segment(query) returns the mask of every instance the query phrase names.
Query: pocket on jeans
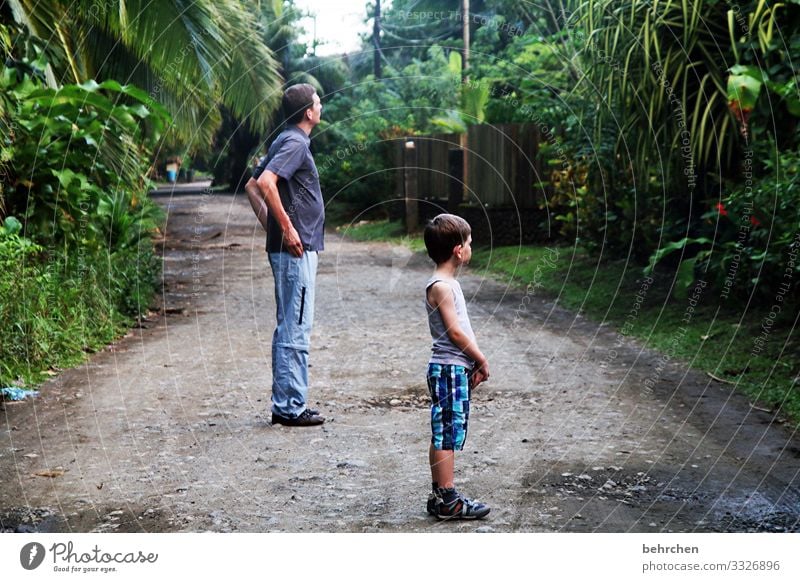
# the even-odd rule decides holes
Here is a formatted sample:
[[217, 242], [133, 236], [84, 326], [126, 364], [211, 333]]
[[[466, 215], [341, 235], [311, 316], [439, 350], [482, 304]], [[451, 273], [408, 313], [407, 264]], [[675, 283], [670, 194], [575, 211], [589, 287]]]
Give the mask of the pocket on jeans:
[[299, 312], [298, 325], [302, 325], [305, 307], [306, 287], [302, 287], [301, 291], [300, 306]]

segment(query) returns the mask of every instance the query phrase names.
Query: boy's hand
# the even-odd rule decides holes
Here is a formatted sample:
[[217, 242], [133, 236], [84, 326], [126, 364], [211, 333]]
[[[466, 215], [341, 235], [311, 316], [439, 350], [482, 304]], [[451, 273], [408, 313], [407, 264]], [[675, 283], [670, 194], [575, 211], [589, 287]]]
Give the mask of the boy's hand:
[[480, 384], [488, 379], [490, 375], [489, 370], [488, 362], [485, 361], [474, 370], [472, 374], [472, 387], [475, 388]]

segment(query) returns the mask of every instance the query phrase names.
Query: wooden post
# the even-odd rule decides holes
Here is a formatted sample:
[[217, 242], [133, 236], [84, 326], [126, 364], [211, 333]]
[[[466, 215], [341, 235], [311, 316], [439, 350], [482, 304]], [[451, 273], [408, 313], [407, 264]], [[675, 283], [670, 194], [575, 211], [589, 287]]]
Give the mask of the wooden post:
[[417, 154], [414, 142], [408, 139], [405, 143], [405, 162], [404, 166], [405, 188], [405, 212], [406, 230], [409, 235], [417, 230], [419, 219], [417, 181]]
[[469, 162], [468, 164], [469, 156], [469, 126], [467, 131], [459, 135], [459, 143], [463, 153], [463, 175], [462, 202], [466, 203], [471, 201], [470, 190], [471, 186], [469, 172]]

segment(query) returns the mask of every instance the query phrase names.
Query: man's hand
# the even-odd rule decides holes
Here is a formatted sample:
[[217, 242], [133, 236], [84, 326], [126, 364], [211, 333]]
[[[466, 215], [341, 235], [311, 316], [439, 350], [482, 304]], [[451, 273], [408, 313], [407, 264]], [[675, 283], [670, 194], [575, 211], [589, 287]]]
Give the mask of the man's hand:
[[301, 257], [304, 252], [304, 247], [298, 233], [292, 223], [281, 202], [278, 187], [279, 176], [269, 170], [265, 169], [259, 177], [256, 183], [261, 190], [269, 211], [273, 216], [281, 229], [282, 235], [283, 246], [293, 257]]
[[293, 226], [289, 225], [288, 228], [282, 231], [283, 245], [290, 254], [295, 257], [302, 257], [304, 252], [304, 248], [301, 240], [296, 230]]

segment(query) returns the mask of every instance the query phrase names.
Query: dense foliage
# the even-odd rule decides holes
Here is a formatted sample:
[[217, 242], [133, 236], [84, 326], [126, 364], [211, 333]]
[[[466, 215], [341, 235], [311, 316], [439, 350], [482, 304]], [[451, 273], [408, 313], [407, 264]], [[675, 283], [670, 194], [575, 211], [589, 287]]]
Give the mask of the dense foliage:
[[2, 181], [0, 193], [0, 335], [3, 339], [0, 349], [0, 383], [36, 379], [40, 370], [69, 361], [113, 338], [126, 317], [137, 316], [148, 308], [159, 276], [160, 262], [154, 251], [153, 240], [163, 216], [146, 195], [149, 185], [144, 179], [159, 131], [170, 121], [166, 112], [137, 88], [112, 81], [69, 84], [50, 89], [45, 82], [47, 64], [41, 45], [21, 30], [0, 25], [0, 36], [8, 38], [5, 66], [0, 67], [0, 154]]
[[[111, 266], [97, 271], [98, 285], [123, 312], [136, 314], [146, 303], [144, 290], [153, 281], [148, 241], [159, 217], [144, 195], [147, 165], [166, 153], [190, 153], [197, 166], [216, 170], [218, 184], [241, 185], [254, 158], [262, 154], [281, 126], [276, 111], [282, 81], [313, 83], [324, 100], [323, 120], [311, 141], [328, 203], [351, 215], [388, 208], [398, 164], [388, 144], [409, 135], [463, 132], [474, 123], [524, 123], [537, 125], [543, 136], [539, 153], [543, 166], [541, 211], [559, 243], [580, 246], [601, 260], [627, 259], [642, 269], [673, 273], [677, 296], [703, 277], [726, 298], [773, 297], [784, 287], [788, 298], [800, 290], [798, 191], [800, 94], [794, 72], [800, 55], [800, 1], [773, 5], [757, 0], [734, 4], [720, 0], [647, 2], [615, 0], [473, 0], [470, 15], [460, 14], [459, 4], [442, 0], [394, 0], [382, 13], [380, 43], [367, 34], [360, 54], [318, 58], [299, 38], [301, 13], [291, 0], [151, 3], [129, 1], [60, 3], [17, 0], [0, 5], [0, 29], [0, 49], [7, 59], [1, 78], [0, 217], [6, 218], [2, 252], [27, 268], [56, 269], [47, 277], [74, 277], [76, 255]], [[465, 17], [470, 31], [469, 61], [464, 62], [462, 31]], [[377, 53], [380, 75], [373, 72]]]
[[[160, 264], [152, 243], [163, 217], [146, 195], [151, 186], [145, 176], [162, 173], [166, 157], [183, 157], [184, 167], [211, 169], [219, 162], [229, 176], [248, 164], [253, 136], [273, 129], [283, 81], [268, 41], [292, 43], [291, 31], [279, 22], [285, 2], [241, 0], [143, 2], [136, 0], [58, 2], [11, 0], [0, 4], [0, 152], [0, 239], [1, 381], [36, 380], [39, 370], [70, 361], [114, 337], [127, 317], [140, 315], [150, 304], [159, 274]], [[215, 141], [245, 145], [238, 148], [212, 147], [218, 129], [227, 133]], [[280, 56], [283, 72], [288, 60], [283, 52]], [[235, 140], [238, 129], [244, 139]]]
[[[772, 7], [763, 2], [748, 2], [734, 6], [718, 1], [645, 3], [605, 0], [570, 4], [574, 11], [566, 23], [586, 38], [585, 49], [578, 54], [584, 73], [578, 98], [600, 104], [596, 116], [584, 116], [593, 140], [603, 148], [593, 162], [598, 171], [590, 169], [589, 189], [608, 193], [600, 208], [587, 203], [584, 211], [607, 218], [594, 229], [590, 223], [580, 236], [596, 246], [630, 247], [640, 259], [650, 254], [652, 263], [667, 257], [679, 266], [684, 289], [694, 277], [712, 278], [721, 286], [730, 275], [736, 279], [735, 291], [746, 297], [757, 285], [764, 295], [774, 294], [774, 284], [783, 276], [787, 246], [799, 227], [796, 216], [787, 220], [780, 208], [796, 208], [800, 200], [794, 184], [800, 138], [797, 131], [798, 93], [792, 65], [800, 56], [800, 7], [795, 3]], [[791, 276], [792, 286], [800, 289], [799, 277]], [[733, 256], [738, 256], [736, 268], [732, 269]]]
[[221, 120], [219, 109], [220, 103], [259, 132], [266, 130], [279, 103], [281, 80], [271, 51], [260, 40], [251, 15], [262, 2], [254, 0], [163, 0], [156, 2], [141, 0], [75, 0], [67, 3], [54, 0], [11, 0], [0, 4], [0, 17], [21, 24], [31, 35], [45, 40], [48, 59], [48, 83], [52, 87], [62, 83], [79, 83], [94, 79], [113, 79], [140, 87], [155, 101], [166, 107], [175, 121], [170, 130], [171, 144], [180, 143], [193, 149], [206, 149]]
[[430, 48], [426, 60], [413, 60], [400, 71], [388, 66], [385, 70], [386, 77], [377, 80], [371, 75], [338, 90], [325, 104], [324, 123], [314, 140], [318, 150], [317, 163], [327, 200], [361, 209], [376, 207], [391, 197], [396, 161], [390, 158], [390, 141], [413, 133], [446, 131], [439, 124], [458, 106], [458, 75], [453, 75], [448, 58], [442, 48], [435, 46]]
[[[520, 2], [501, 0], [471, 2], [469, 66], [459, 75], [463, 16], [450, 2], [395, 0], [382, 16], [383, 78], [375, 79], [366, 57], [353, 59], [349, 86], [331, 98], [326, 110], [331, 140], [319, 142], [329, 162], [322, 173], [327, 189], [340, 199], [367, 207], [386, 199], [392, 187], [381, 170], [396, 163], [377, 147], [358, 149], [361, 143], [378, 146], [388, 137], [445, 131], [462, 132], [468, 123], [533, 123], [544, 134], [540, 154], [548, 172], [542, 185], [548, 196], [542, 206], [561, 241], [589, 249], [602, 259], [631, 258], [640, 265], [676, 271], [678, 294], [701, 276], [727, 295], [774, 295], [776, 284], [786, 280], [794, 291], [800, 289], [800, 274], [796, 264], [784, 272], [797, 247], [799, 195], [797, 190], [800, 98], [794, 70], [800, 57], [800, 2], [772, 5], [757, 0], [735, 4], [714, 0], [695, 2], [634, 2], [618, 0]], [[364, 43], [364, 55], [373, 56], [374, 38]]]

